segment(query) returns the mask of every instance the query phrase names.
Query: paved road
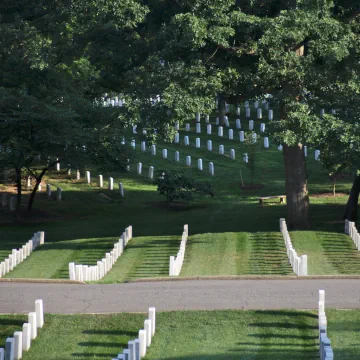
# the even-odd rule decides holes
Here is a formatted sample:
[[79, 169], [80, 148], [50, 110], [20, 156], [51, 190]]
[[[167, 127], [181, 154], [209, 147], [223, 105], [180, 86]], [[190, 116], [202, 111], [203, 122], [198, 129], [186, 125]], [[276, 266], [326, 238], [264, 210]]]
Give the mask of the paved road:
[[46, 284], [26, 283], [0, 283], [0, 313], [26, 313], [33, 309], [35, 300], [40, 298], [44, 300], [45, 312], [70, 314], [78, 313], [145, 312], [149, 306], [155, 306], [158, 311], [187, 310], [244, 309], [313, 309], [317, 308], [319, 289], [326, 289], [326, 307], [346, 309], [360, 308], [360, 280], [230, 280], [194, 280], [192, 281], [178, 281], [133, 283], [105, 285]]

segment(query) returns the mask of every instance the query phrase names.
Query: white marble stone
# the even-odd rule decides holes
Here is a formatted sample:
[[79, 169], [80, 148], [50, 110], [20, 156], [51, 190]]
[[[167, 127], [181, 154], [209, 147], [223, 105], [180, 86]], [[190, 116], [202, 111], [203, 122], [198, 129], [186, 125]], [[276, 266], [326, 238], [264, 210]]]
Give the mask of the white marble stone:
[[186, 131], [190, 131], [190, 124], [188, 123], [185, 124], [185, 129]]
[[14, 333], [14, 360], [18, 360], [22, 359], [22, 333], [21, 331], [17, 331], [15, 332]]
[[180, 161], [180, 155], [179, 151], [176, 151], [175, 154], [175, 161], [178, 162]]
[[228, 116], [225, 116], [224, 118], [224, 122], [226, 127], [229, 127], [229, 120]]
[[325, 109], [320, 109], [320, 116], [323, 116], [325, 113]]
[[208, 140], [207, 143], [207, 147], [208, 151], [212, 151], [212, 140]]
[[229, 129], [228, 136], [229, 136], [229, 140], [233, 140], [233, 130], [231, 129]]
[[281, 151], [283, 150], [283, 146], [281, 144], [278, 146], [278, 150]]
[[5, 356], [5, 349], [4, 348], [0, 348], [0, 360], [4, 360]]
[[151, 145], [151, 155], [155, 156], [156, 154], [156, 145]]
[[220, 155], [224, 155], [224, 145], [219, 145], [219, 153]]
[[175, 130], [178, 131], [179, 131], [180, 127], [179, 121], [176, 121], [175, 126]]
[[114, 187], [114, 180], [111, 176], [109, 179], [108, 186], [108, 190], [111, 190], [112, 191]]
[[120, 182], [119, 185], [119, 192], [122, 197], [124, 197], [124, 188], [123, 183]]
[[210, 135], [212, 134], [212, 126], [213, 125], [209, 124], [207, 126], [207, 134]]
[[103, 188], [103, 175], [99, 175], [98, 178], [98, 183], [100, 188]]
[[30, 349], [31, 343], [31, 327], [30, 323], [24, 323], [22, 329], [23, 336], [22, 339], [22, 345], [23, 351], [27, 351]]
[[154, 336], [156, 329], [156, 308], [154, 307], [150, 307], [148, 310], [148, 317], [151, 321], [151, 326], [152, 324], [151, 330], [152, 336]]
[[263, 109], [259, 108], [257, 110], [257, 119], [262, 119], [262, 110]]
[[236, 111], [236, 115], [239, 116], [240, 116], [241, 110], [242, 109], [238, 106], [237, 105]]
[[260, 132], [263, 133], [265, 132], [265, 123], [261, 123], [260, 128]]
[[255, 121], [251, 120], [249, 122], [249, 130], [252, 131], [254, 130], [254, 122]]
[[30, 312], [28, 315], [28, 323], [30, 324], [31, 334], [31, 338], [32, 340], [36, 339], [37, 335], [37, 325], [36, 316], [36, 312]]
[[304, 156], [307, 157], [307, 146], [305, 146], [303, 147], [304, 151]]
[[178, 133], [176, 133], [174, 139], [174, 141], [177, 145], [180, 141], [180, 134]]
[[198, 168], [201, 172], [203, 169], [203, 163], [202, 159], [198, 159]]
[[209, 165], [209, 172], [211, 176], [214, 176], [214, 166], [213, 162], [210, 162]]
[[325, 305], [325, 290], [319, 290], [319, 302], [323, 302]]
[[201, 133], [201, 124], [200, 123], [196, 123], [196, 133]]
[[44, 315], [43, 304], [43, 300], [41, 299], [39, 299], [35, 301], [36, 322], [37, 329], [38, 328], [42, 328], [44, 324]]
[[5, 342], [5, 357], [4, 355], [5, 360], [14, 360], [14, 338], [12, 338], [8, 337]]
[[205, 118], [205, 123], [208, 124], [209, 124], [210, 120], [210, 116], [208, 115], [206, 115]]
[[142, 174], [142, 164], [140, 161], [137, 165], [137, 174], [140, 175]]
[[223, 137], [223, 128], [224, 127], [220, 126], [218, 128], [218, 135], [219, 137]]
[[256, 100], [254, 103], [254, 108], [257, 109], [258, 109], [259, 105], [259, 101]]
[[46, 186], [46, 192], [48, 197], [51, 197], [51, 186], [52, 185], [48, 184]]
[[264, 148], [268, 149], [269, 147], [269, 139], [270, 138], [266, 137], [264, 139]]
[[187, 166], [191, 166], [191, 156], [186, 156], [186, 164]]
[[249, 108], [250, 104], [249, 101], [245, 101], [245, 108]]
[[236, 119], [236, 127], [237, 129], [241, 129], [241, 120], [240, 119]]
[[196, 138], [196, 148], [200, 148], [201, 147], [201, 143], [200, 138]]
[[91, 180], [90, 171], [86, 171], [86, 180], [89, 185], [91, 182]]
[[257, 141], [257, 134], [256, 133], [252, 133], [252, 143], [256, 143]]
[[149, 168], [149, 178], [152, 179], [153, 179], [154, 173], [154, 168], [155, 167], [151, 166]]
[[247, 107], [246, 110], [246, 118], [250, 118], [251, 114], [251, 112], [250, 107]]
[[129, 360], [135, 360], [136, 351], [135, 348], [135, 341], [128, 341]]
[[136, 147], [136, 145], [135, 140], [132, 140], [130, 145], [134, 150]]
[[248, 155], [246, 152], [243, 156], [243, 161], [246, 163], [248, 163]]
[[152, 328], [151, 321], [150, 319], [146, 319], [144, 322], [144, 328], [146, 332], [146, 344], [148, 348], [151, 344], [152, 336]]
[[245, 140], [245, 135], [244, 131], [240, 131], [239, 135], [240, 139], [240, 142], [244, 142]]
[[231, 149], [230, 152], [230, 159], [235, 160], [235, 149]]
[[268, 118], [271, 122], [273, 119], [273, 110], [268, 110]]
[[57, 200], [60, 201], [62, 200], [62, 189], [59, 187], [57, 187]]
[[139, 331], [139, 336], [140, 346], [139, 344], [140, 350], [140, 359], [146, 355], [147, 341], [147, 337], [146, 330], [143, 329]]
[[185, 136], [184, 138], [184, 142], [185, 146], [189, 146], [190, 145], [189, 140], [189, 136]]
[[168, 154], [167, 149], [163, 149], [162, 152], [162, 157], [165, 159], [167, 159]]
[[196, 122], [199, 123], [200, 123], [201, 119], [201, 114], [200, 113], [196, 113]]
[[141, 143], [141, 151], [144, 152], [146, 151], [146, 143], [147, 142], [143, 141]]
[[320, 150], [315, 150], [315, 159], [316, 161], [320, 161]]
[[76, 170], [76, 179], [79, 180], [81, 179], [80, 172], [80, 170]]

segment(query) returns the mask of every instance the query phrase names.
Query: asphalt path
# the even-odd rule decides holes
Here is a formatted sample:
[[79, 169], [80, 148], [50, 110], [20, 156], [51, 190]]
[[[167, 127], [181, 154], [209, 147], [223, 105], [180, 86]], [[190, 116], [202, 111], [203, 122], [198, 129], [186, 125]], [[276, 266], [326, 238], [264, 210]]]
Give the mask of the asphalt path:
[[51, 284], [27, 283], [0, 283], [0, 313], [27, 313], [33, 310], [35, 299], [43, 299], [45, 312], [65, 314], [89, 313], [146, 312], [149, 306], [155, 306], [158, 311], [246, 309], [316, 309], [318, 305], [318, 290], [323, 288], [326, 292], [326, 307], [341, 309], [360, 309], [360, 280], [351, 279], [347, 280], [329, 279], [324, 280], [201, 280], [179, 281], [142, 282], [105, 285]]

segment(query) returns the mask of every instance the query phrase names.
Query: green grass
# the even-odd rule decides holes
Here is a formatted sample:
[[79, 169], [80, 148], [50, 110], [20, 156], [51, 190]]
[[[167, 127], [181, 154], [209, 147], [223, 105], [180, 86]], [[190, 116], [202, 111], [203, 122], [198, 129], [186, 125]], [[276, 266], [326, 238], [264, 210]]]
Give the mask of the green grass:
[[293, 244], [299, 255], [306, 254], [308, 255], [308, 271], [309, 275], [321, 275], [332, 274], [336, 275], [353, 274], [360, 274], [360, 254], [350, 237], [344, 234], [321, 231], [316, 232], [310, 231], [303, 232], [299, 231], [290, 233]]
[[[231, 360], [236, 359], [259, 360], [287, 360], [291, 359], [306, 360], [318, 360], [318, 343], [317, 314], [311, 311], [218, 311], [170, 312], [157, 314], [157, 330], [145, 360]], [[24, 356], [23, 360], [77, 360], [86, 358], [105, 359], [113, 358], [127, 346], [127, 342], [137, 337], [138, 330], [142, 328], [146, 314], [126, 314], [108, 315], [46, 315], [44, 328], [40, 329], [38, 337]], [[327, 310], [328, 324], [328, 333], [334, 349], [335, 358], [343, 360], [357, 360], [360, 352], [358, 336], [360, 317], [360, 311]], [[17, 330], [21, 330], [22, 324], [27, 318], [22, 315], [0, 315], [0, 347], [4, 345], [5, 339]]]
[[[279, 195], [284, 193], [284, 170], [282, 154], [273, 142], [268, 150], [261, 148], [264, 139], [260, 138], [255, 182], [265, 184], [261, 190], [240, 190], [240, 169], [245, 183], [249, 182], [250, 174], [242, 159], [242, 154], [248, 150], [238, 140], [238, 132], [235, 128], [235, 116], [230, 116], [230, 122], [234, 131], [234, 140], [227, 139], [227, 128], [222, 139], [218, 138], [212, 117], [213, 135], [206, 135], [206, 127], [202, 119], [202, 134], [180, 130], [181, 145], [159, 142], [156, 156], [140, 151], [139, 139], [130, 172], [103, 172], [106, 188], [108, 176], [114, 176], [115, 184], [123, 182], [125, 190], [125, 198], [121, 198], [117, 191], [110, 192], [106, 189], [99, 189], [96, 184], [98, 172], [91, 168], [92, 184], [74, 180], [74, 176], [68, 177], [65, 169], [59, 174], [51, 171], [49, 181], [54, 186], [61, 186], [63, 190], [63, 201], [58, 202], [42, 193], [37, 195], [33, 216], [23, 215], [19, 218], [0, 208], [0, 261], [9, 255], [12, 248], [22, 246], [35, 231], [45, 230], [47, 246], [36, 251], [9, 276], [22, 276], [62, 278], [67, 276], [68, 261], [86, 262], [92, 265], [94, 260], [100, 260], [128, 225], [133, 225], [135, 238], [148, 238], [150, 243], [162, 237], [180, 237], [184, 223], [189, 225], [190, 234], [210, 243], [188, 248], [183, 274], [215, 275], [224, 274], [284, 274], [288, 272], [288, 266], [283, 256], [284, 245], [280, 245], [278, 221], [280, 217], [286, 217], [286, 206], [275, 201], [259, 206], [257, 197], [267, 195]], [[164, 199], [157, 194], [151, 180], [147, 178], [148, 166], [153, 165], [155, 169], [172, 168], [185, 168], [185, 155], [192, 155], [193, 166], [185, 171], [198, 180], [211, 182], [215, 190], [214, 198], [197, 198], [193, 204], [182, 209], [170, 209], [159, 205]], [[311, 216], [313, 229], [318, 234], [328, 234], [314, 237], [309, 231], [309, 238], [313, 238], [315, 254], [308, 259], [329, 257], [331, 245], [324, 245], [328, 236], [344, 238], [341, 219], [347, 196], [325, 198], [311, 198]], [[156, 274], [163, 275], [168, 265], [167, 255], [176, 254], [173, 247], [165, 247], [161, 252], [163, 259], [151, 264], [157, 268], [145, 271], [147, 265], [141, 266], [140, 262], [150, 250], [146, 245], [144, 249], [129, 247], [112, 272], [107, 275], [105, 282], [119, 281]], [[329, 192], [331, 187], [327, 174], [322, 168], [320, 163], [314, 160], [313, 149], [309, 149], [307, 163], [310, 193]], [[232, 147], [236, 150], [236, 160], [230, 160], [228, 156], [222, 156], [217, 153], [219, 144], [224, 144], [227, 155]], [[351, 177], [338, 180], [338, 191], [350, 191]], [[354, 260], [343, 272], [357, 273], [357, 264]], [[215, 177], [208, 176], [208, 161], [215, 163]], [[330, 262], [325, 273], [339, 273], [339, 269]], [[143, 176], [136, 175], [136, 164], [140, 160], [143, 164]], [[342, 254], [355, 256], [354, 249], [346, 245]], [[198, 171], [196, 164], [200, 156], [204, 162], [204, 171]], [[209, 138], [213, 140], [213, 152], [207, 152], [206, 142]], [[183, 135], [189, 135], [192, 146], [183, 146]], [[195, 137], [201, 137], [202, 149], [195, 149]], [[181, 163], [174, 162], [174, 153], [178, 150], [181, 155]], [[168, 148], [168, 160], [162, 159], [161, 152], [163, 148]], [[213, 262], [206, 262], [204, 258], [216, 256]], [[255, 130], [259, 130], [260, 120], [255, 120]], [[237, 240], [224, 233], [236, 233]], [[247, 121], [242, 117], [242, 125], [247, 129]], [[197, 261], [189, 266], [188, 257]], [[226, 237], [226, 241], [218, 240], [219, 236]], [[266, 127], [272, 126], [265, 118]], [[110, 199], [105, 198], [100, 194], [106, 194]], [[28, 195], [24, 194], [24, 205]], [[192, 130], [196, 129], [193, 121]]]

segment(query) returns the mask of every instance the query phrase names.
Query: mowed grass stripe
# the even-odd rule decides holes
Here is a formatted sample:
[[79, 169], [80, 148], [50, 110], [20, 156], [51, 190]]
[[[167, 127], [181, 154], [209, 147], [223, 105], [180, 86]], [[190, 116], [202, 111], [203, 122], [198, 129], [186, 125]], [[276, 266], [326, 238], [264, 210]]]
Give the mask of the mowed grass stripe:
[[323, 275], [330, 274], [334, 275], [351, 274], [360, 274], [360, 254], [350, 237], [344, 234], [321, 231], [296, 231], [290, 233], [294, 248], [295, 248], [299, 255], [304, 254], [308, 255], [308, 269], [309, 275]]
[[274, 233], [257, 233], [253, 234], [245, 233], [217, 233], [213, 234], [202, 234], [189, 237], [187, 245], [184, 264], [180, 276], [209, 276], [232, 275], [264, 275], [268, 274], [283, 275], [292, 274], [283, 242], [280, 234]]
[[99, 282], [106, 283], [114, 283], [137, 279], [139, 278], [160, 277], [168, 276], [169, 272], [169, 260], [170, 256], [176, 256], [179, 249], [181, 238], [180, 236], [159, 236], [157, 237], [141, 237], [133, 238], [128, 244], [125, 251], [115, 264], [112, 270]]

